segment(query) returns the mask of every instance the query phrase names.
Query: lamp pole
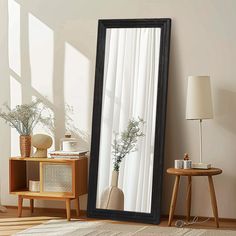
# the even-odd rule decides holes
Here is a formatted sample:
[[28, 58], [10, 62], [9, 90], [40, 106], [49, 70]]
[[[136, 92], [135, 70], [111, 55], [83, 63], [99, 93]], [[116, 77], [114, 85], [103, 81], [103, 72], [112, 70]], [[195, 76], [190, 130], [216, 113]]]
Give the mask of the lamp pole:
[[199, 130], [200, 144], [200, 163], [202, 163], [202, 119], [200, 119], [199, 122]]

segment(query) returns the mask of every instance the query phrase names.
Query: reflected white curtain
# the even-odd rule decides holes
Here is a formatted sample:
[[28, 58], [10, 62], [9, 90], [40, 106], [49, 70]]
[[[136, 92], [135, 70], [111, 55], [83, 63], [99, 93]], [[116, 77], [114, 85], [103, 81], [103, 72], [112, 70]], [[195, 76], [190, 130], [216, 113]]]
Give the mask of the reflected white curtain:
[[102, 117], [100, 145], [97, 198], [97, 206], [99, 209], [101, 192], [110, 185], [111, 175], [113, 169], [112, 162], [111, 145], [114, 138], [114, 132], [122, 132], [127, 126], [129, 119], [141, 117], [146, 121], [143, 130], [145, 136], [139, 139], [137, 147], [138, 151], [129, 154], [122, 162], [119, 176], [118, 187], [123, 190], [125, 202], [124, 210], [128, 211], [145, 212], [147, 213], [151, 211], [152, 180], [153, 170], [153, 163], [156, 110], [159, 60], [160, 38], [160, 28], [144, 28], [124, 29], [107, 29], [103, 95]]

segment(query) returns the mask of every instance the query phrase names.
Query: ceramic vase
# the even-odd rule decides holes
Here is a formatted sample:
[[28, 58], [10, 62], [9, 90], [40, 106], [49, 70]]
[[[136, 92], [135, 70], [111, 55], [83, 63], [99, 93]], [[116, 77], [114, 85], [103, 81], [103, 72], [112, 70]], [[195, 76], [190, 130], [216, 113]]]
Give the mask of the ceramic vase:
[[101, 196], [101, 202], [100, 207], [103, 209], [120, 210], [124, 210], [124, 195], [123, 191], [119, 188], [118, 187], [118, 182], [119, 172], [117, 171], [113, 171], [112, 174], [111, 184], [108, 188], [104, 190]]
[[30, 157], [31, 151], [31, 136], [29, 135], [20, 135], [20, 149], [21, 157]]

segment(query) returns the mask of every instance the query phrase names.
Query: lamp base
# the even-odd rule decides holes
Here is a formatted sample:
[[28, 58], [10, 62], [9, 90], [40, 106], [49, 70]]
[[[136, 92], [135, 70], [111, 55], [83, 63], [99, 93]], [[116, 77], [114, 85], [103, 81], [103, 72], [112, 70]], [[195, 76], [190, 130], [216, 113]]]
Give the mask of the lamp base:
[[211, 168], [211, 164], [201, 163], [193, 163], [192, 166], [193, 169], [210, 169]]

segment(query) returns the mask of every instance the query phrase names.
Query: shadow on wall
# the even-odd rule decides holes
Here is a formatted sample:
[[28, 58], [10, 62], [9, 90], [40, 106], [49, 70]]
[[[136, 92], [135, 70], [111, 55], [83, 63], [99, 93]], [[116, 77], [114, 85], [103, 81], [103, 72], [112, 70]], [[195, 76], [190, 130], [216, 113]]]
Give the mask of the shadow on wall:
[[[70, 24], [71, 28], [68, 29], [62, 20], [67, 20], [62, 16], [56, 23], [54, 18], [53, 23], [49, 17], [49, 22], [43, 22], [40, 18], [46, 19], [45, 11], [43, 17], [34, 15], [30, 10], [32, 6], [33, 12], [35, 7], [28, 2], [10, 0], [8, 3], [8, 22], [9, 62], [9, 80], [5, 82], [10, 84], [11, 90], [9, 96], [5, 99], [13, 106], [17, 104], [28, 102], [34, 97], [42, 99], [45, 104], [53, 110], [55, 118], [55, 138], [56, 148], [58, 148], [59, 140], [65, 133], [66, 125], [65, 103], [74, 108], [75, 114], [70, 117], [74, 122], [69, 129], [80, 139], [84, 146], [89, 146], [89, 138], [91, 118], [92, 96], [93, 87], [91, 83], [91, 70], [90, 59], [82, 53], [79, 48], [79, 43], [77, 39], [82, 35], [87, 40], [82, 42], [90, 45], [87, 39], [86, 33], [81, 30], [79, 36], [75, 29], [76, 25], [80, 25], [80, 23], [74, 24]], [[54, 31], [52, 24], [58, 26]], [[68, 41], [73, 37], [72, 44]], [[19, 86], [11, 86], [16, 83]], [[69, 40], [66, 39], [67, 35], [69, 35]], [[38, 10], [36, 14], [41, 14]], [[67, 15], [69, 10], [73, 10], [68, 8]], [[18, 96], [14, 96], [17, 92]]]
[[222, 89], [216, 89], [215, 94], [216, 92], [216, 99], [215, 104], [216, 104], [214, 108], [215, 110], [215, 119], [218, 124], [222, 127], [234, 134], [236, 134], [236, 121], [235, 123], [236, 117], [236, 92], [228, 90]]
[[[34, 97], [40, 98], [47, 106], [53, 110], [55, 118], [55, 131], [54, 138], [55, 148], [59, 148], [59, 141], [64, 135], [66, 129], [70, 130], [74, 136], [78, 138], [82, 147], [89, 148], [90, 142], [93, 90], [93, 82], [95, 50], [96, 43], [94, 38], [91, 34], [97, 26], [97, 22], [83, 21], [77, 20], [78, 16], [75, 6], [65, 3], [67, 6], [66, 12], [63, 7], [59, 7], [62, 11], [60, 17], [56, 17], [53, 13], [59, 1], [53, 1], [51, 3], [24, 1], [5, 0], [1, 2], [2, 11], [9, 13], [1, 16], [1, 20], [4, 27], [0, 29], [1, 41], [0, 49], [2, 53], [1, 70], [1, 87], [4, 91], [4, 96], [0, 95], [0, 104], [6, 102], [12, 107], [18, 104], [30, 102]], [[5, 170], [3, 174], [7, 176], [8, 156], [19, 154], [18, 143], [18, 134], [8, 128], [6, 136], [10, 137], [9, 148], [6, 147], [7, 153], [3, 151]], [[74, 112], [70, 116], [70, 123], [68, 124], [66, 119], [67, 115], [65, 109], [66, 103], [73, 108]], [[9, 197], [7, 187], [2, 188], [2, 196], [6, 196], [6, 203], [11, 205], [7, 198]], [[53, 8], [49, 9], [43, 5], [51, 5], [54, 2]], [[6, 145], [5, 140], [0, 140], [2, 145]], [[43, 132], [43, 130], [36, 130], [36, 132]], [[6, 128], [2, 122], [1, 127]]]

